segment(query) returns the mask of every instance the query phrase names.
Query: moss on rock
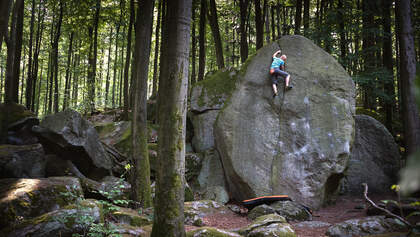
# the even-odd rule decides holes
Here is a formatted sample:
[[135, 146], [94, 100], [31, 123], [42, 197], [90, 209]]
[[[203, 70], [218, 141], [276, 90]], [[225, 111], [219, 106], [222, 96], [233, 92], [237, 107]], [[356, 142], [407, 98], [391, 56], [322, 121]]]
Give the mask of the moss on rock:
[[186, 235], [188, 237], [239, 237], [241, 236], [236, 233], [230, 232], [223, 230], [218, 229], [209, 227], [205, 227], [197, 229], [187, 232]]

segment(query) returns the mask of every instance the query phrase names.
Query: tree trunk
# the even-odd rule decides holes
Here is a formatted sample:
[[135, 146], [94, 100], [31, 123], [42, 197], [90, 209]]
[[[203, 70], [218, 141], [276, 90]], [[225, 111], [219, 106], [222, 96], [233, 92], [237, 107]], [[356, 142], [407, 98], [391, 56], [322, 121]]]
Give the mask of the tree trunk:
[[205, 67], [206, 56], [205, 45], [206, 23], [206, 19], [205, 15], [207, 10], [207, 6], [206, 0], [201, 0], [200, 11], [199, 33], [199, 64], [198, 77], [198, 81], [200, 81], [204, 79]]
[[341, 51], [340, 57], [342, 64], [344, 68], [347, 68], [347, 64], [345, 62], [346, 58], [347, 46], [347, 42], [345, 33], [345, 20], [344, 13], [345, 9], [343, 5], [343, 1], [345, 0], [339, 0], [338, 3], [338, 18], [339, 24], [340, 44], [340, 53]]
[[[196, 18], [196, 14], [195, 13], [198, 0], [193, 0], [192, 11], [192, 28], [191, 32], [192, 36], [191, 37], [192, 41], [191, 50], [191, 74], [190, 85], [193, 85], [196, 81], [196, 26], [195, 22]], [[155, 60], [157, 56], [157, 54], [156, 53], [155, 56]]]
[[[363, 39], [363, 44], [362, 46], [363, 50], [364, 72], [365, 76], [371, 77], [370, 75], [375, 66], [374, 49], [373, 51], [374, 45], [374, 36], [371, 32], [371, 30], [374, 26], [374, 18], [373, 11], [372, 2], [368, 0], [363, 0], [362, 7], [363, 5], [363, 15], [362, 19], [363, 23], [363, 31], [362, 35]], [[364, 108], [371, 109], [374, 107], [373, 96], [374, 81], [370, 80], [364, 85]]]
[[411, 8], [410, 0], [401, 0], [399, 3], [399, 14], [400, 32], [399, 36], [400, 44], [400, 76], [402, 92], [404, 131], [404, 136], [406, 147], [406, 154], [410, 155], [420, 149], [420, 127], [419, 110], [415, 100], [416, 61], [416, 55], [414, 41], [413, 28], [411, 18], [412, 11]]
[[[36, 88], [36, 84], [38, 76], [39, 61], [39, 57], [41, 45], [41, 42], [43, 33], [46, 10], [45, 5], [42, 11], [42, 17], [41, 14], [41, 9], [43, 5], [42, 3], [39, 4], [38, 17], [38, 22], [36, 40], [34, 55], [32, 74], [33, 80], [33, 86], [31, 110], [35, 112], [35, 99], [37, 102], [37, 112], [38, 114], [39, 104], [38, 105], [39, 101], [40, 94], [35, 92]], [[42, 66], [41, 69], [42, 71]], [[38, 91], [40, 90], [39, 88]]]
[[[270, 13], [271, 17], [271, 29], [272, 41], [275, 41], [276, 37], [276, 33], [275, 31], [276, 27], [275, 22], [275, 7], [273, 6], [270, 7], [271, 11]], [[278, 32], [279, 34], [281, 33], [279, 32]]]
[[295, 24], [295, 34], [301, 34], [300, 32], [302, 17], [302, 0], [297, 0], [296, 3], [296, 7]]
[[115, 93], [117, 81], [117, 75], [118, 57], [118, 41], [119, 31], [120, 27], [119, 24], [117, 24], [116, 28], [116, 33], [115, 50], [115, 56], [113, 68], [114, 72], [113, 73], [113, 77], [112, 94], [112, 108], [115, 108], [116, 103], [115, 102]]
[[63, 104], [63, 111], [68, 107], [68, 103], [70, 99], [70, 84], [71, 84], [70, 80], [70, 76], [71, 62], [72, 58], [71, 57], [73, 52], [72, 47], [74, 35], [74, 31], [73, 30], [70, 34], [69, 41], [69, 46], [67, 58], [67, 63], [65, 81], [65, 90]]
[[209, 0], [210, 2], [210, 6], [209, 11], [206, 11], [208, 14], [209, 21], [215, 45], [216, 57], [217, 64], [219, 69], [221, 69], [225, 67], [224, 63], [223, 48], [221, 39], [217, 15], [217, 9], [216, 5], [215, 0]]
[[95, 91], [96, 75], [97, 57], [98, 39], [97, 41], [98, 33], [98, 25], [99, 21], [101, 4], [101, 0], [97, 0], [95, 8], [95, 14], [93, 20], [92, 26], [90, 27], [89, 28], [90, 44], [91, 51], [90, 49], [89, 58], [89, 65], [87, 81], [88, 83], [88, 100], [89, 106], [88, 111], [92, 113], [95, 109]]
[[130, 101], [129, 100], [129, 68], [131, 61], [131, 49], [132, 45], [131, 41], [132, 37], [132, 29], [134, 22], [135, 13], [133, 12], [135, 11], [134, 0], [130, 0], [130, 15], [129, 26], [127, 36], [127, 46], [125, 62], [124, 75], [124, 95], [123, 93], [124, 101], [124, 111], [123, 118], [124, 120], [128, 120], [129, 114]]
[[154, 222], [151, 237], [158, 237], [162, 236], [171, 237], [181, 237], [185, 236], [184, 222], [184, 190], [185, 180], [184, 176], [185, 166], [185, 135], [187, 103], [190, 31], [191, 15], [191, 0], [171, 0], [167, 2], [167, 17], [165, 34], [164, 39], [165, 41], [164, 58], [162, 58], [162, 77], [160, 90], [159, 94], [166, 95], [161, 100], [159, 108], [160, 120], [161, 121], [159, 131], [160, 137], [158, 145], [158, 163], [156, 189]]
[[310, 0], [304, 0], [304, 11], [303, 18], [304, 30], [304, 34], [307, 38], [309, 35], [309, 19], [310, 4]]
[[3, 40], [7, 37], [8, 31], [7, 33], [8, 29], [9, 21], [10, 11], [12, 4], [13, 0], [4, 0], [0, 1], [0, 54], [1, 52], [2, 44]]
[[264, 32], [263, 26], [264, 28], [263, 20], [263, 16], [261, 15], [261, 11], [260, 0], [254, 0], [255, 10], [255, 17], [256, 35], [256, 49], [258, 49], [262, 47], [263, 45], [264, 38], [263, 36]]
[[16, 0], [13, 8], [12, 19], [10, 34], [7, 44], [7, 61], [6, 70], [5, 93], [5, 103], [18, 103], [18, 91], [20, 63], [22, 44], [23, 24], [24, 4], [23, 0]]
[[27, 65], [28, 71], [27, 76], [25, 97], [26, 105], [27, 109], [31, 109], [32, 101], [33, 84], [32, 63], [33, 42], [34, 29], [35, 13], [35, 0], [32, 0], [31, 18], [30, 25], [30, 32], [29, 47], [28, 66]]
[[391, 24], [391, 13], [390, 11], [392, 2], [389, 0], [382, 0], [383, 27], [384, 32], [382, 46], [383, 44], [383, 64], [387, 71], [387, 76], [384, 85], [385, 92], [389, 98], [385, 100], [385, 125], [392, 135], [394, 134], [392, 125], [393, 119], [393, 114], [395, 102], [395, 95], [394, 80], [393, 73], [394, 75], [393, 66], [392, 39]]
[[59, 112], [59, 95], [58, 74], [58, 45], [61, 33], [61, 29], [63, 14], [63, 2], [61, 1], [59, 2], [60, 8], [60, 10], [59, 17], [57, 25], [55, 29], [55, 35], [53, 41], [52, 47], [53, 55], [53, 73], [52, 73], [54, 80], [54, 112], [57, 113]]
[[109, 39], [108, 57], [107, 70], [106, 82], [105, 95], [105, 108], [107, 107], [108, 103], [109, 90], [110, 80], [110, 68], [112, 45], [112, 40], [113, 28], [111, 27]]
[[142, 207], [148, 207], [152, 205], [151, 191], [150, 186], [150, 167], [148, 155], [147, 139], [148, 135], [147, 126], [147, 87], [148, 75], [152, 29], [153, 20], [154, 0], [140, 2], [142, 3], [138, 8], [136, 23], [136, 51], [134, 55], [134, 59], [136, 70], [135, 80], [136, 84], [134, 95], [133, 117], [132, 126], [132, 153], [134, 168], [131, 178], [132, 192], [132, 199], [140, 203]]
[[247, 36], [246, 25], [247, 15], [249, 0], [240, 0], [240, 30], [241, 34], [240, 41], [240, 49], [241, 61], [242, 63], [245, 62], [248, 57], [248, 45]]
[[270, 41], [270, 30], [269, 11], [269, 6], [267, 2], [267, 0], [264, 0], [264, 12], [263, 14], [265, 19], [264, 24], [265, 22], [265, 29], [266, 41], [267, 45]]
[[[75, 71], [74, 69], [73, 80], [73, 86], [72, 97], [72, 101], [75, 103], [72, 105], [77, 106], [78, 98], [78, 87], [80, 71], [80, 48], [79, 51], [75, 56], [74, 65]], [[81, 43], [79, 43], [79, 48]], [[77, 47], [77, 44], [76, 45]]]
[[162, 4], [162, 0], [159, 0], [157, 13], [158, 12], [157, 18], [157, 22], [155, 32], [155, 43], [154, 56], [153, 75], [153, 81], [152, 94], [152, 98], [156, 98], [157, 94], [158, 76], [157, 71], [158, 73], [158, 61], [160, 42], [160, 36], [159, 36], [161, 24], [161, 18]]

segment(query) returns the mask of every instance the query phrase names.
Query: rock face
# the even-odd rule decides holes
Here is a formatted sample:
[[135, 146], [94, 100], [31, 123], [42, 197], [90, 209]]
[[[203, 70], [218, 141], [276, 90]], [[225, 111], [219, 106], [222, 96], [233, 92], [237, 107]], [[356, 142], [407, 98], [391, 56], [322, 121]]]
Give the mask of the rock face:
[[[299, 203], [303, 203], [316, 209], [337, 191], [349, 157], [354, 134], [354, 123], [355, 87], [351, 78], [336, 60], [309, 40], [301, 36], [283, 36], [278, 43], [273, 43], [261, 49], [244, 64], [236, 84], [236, 88], [224, 109], [220, 112], [214, 130], [216, 145], [221, 157], [230, 193], [237, 200], [249, 199], [257, 196], [286, 194]], [[288, 57], [286, 69], [291, 75], [292, 90], [283, 93], [283, 85], [279, 87], [280, 95], [273, 100], [268, 71], [272, 54], [279, 49]]]
[[0, 229], [8, 226], [12, 226], [21, 220], [41, 215], [48, 212], [53, 211], [70, 204], [76, 202], [78, 198], [83, 197], [83, 192], [79, 181], [77, 178], [65, 177], [50, 177], [52, 178], [32, 179], [0, 179], [0, 212], [3, 216], [0, 220]]
[[53, 153], [62, 158], [70, 160], [75, 164], [82, 173], [89, 177], [97, 180], [109, 174], [111, 169], [113, 168], [113, 161], [108, 155], [101, 143], [94, 127], [78, 113], [72, 110], [66, 110], [66, 111], [45, 117], [40, 124], [40, 126], [34, 126], [33, 129], [37, 134], [47, 153]]
[[362, 193], [363, 189], [360, 183], [367, 183], [369, 188], [369, 193], [383, 193], [389, 191], [391, 185], [397, 183], [397, 176], [399, 169], [400, 156], [398, 147], [393, 138], [386, 128], [386, 127], [372, 117], [365, 115], [355, 115], [356, 134], [354, 143], [349, 161], [347, 175], [346, 179], [348, 192], [353, 193]]
[[25, 145], [21, 146], [9, 145], [4, 145], [0, 146], [0, 178], [40, 178], [45, 177], [45, 171], [46, 161], [44, 151], [40, 144], [35, 144], [33, 145]]

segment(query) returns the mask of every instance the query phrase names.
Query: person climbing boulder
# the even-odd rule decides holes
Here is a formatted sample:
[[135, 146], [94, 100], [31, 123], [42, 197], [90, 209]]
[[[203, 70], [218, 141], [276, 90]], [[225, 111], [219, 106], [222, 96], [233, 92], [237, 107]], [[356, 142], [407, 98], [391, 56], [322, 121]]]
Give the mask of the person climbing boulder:
[[281, 53], [281, 50], [279, 50], [274, 53], [272, 59], [273, 57], [272, 63], [270, 68], [270, 72], [272, 84], [273, 94], [273, 98], [277, 96], [278, 92], [277, 88], [279, 80], [279, 77], [283, 77], [285, 80], [285, 89], [288, 90], [292, 88], [293, 87], [289, 85], [290, 79], [290, 75], [286, 72], [285, 71], [285, 62], [287, 58], [287, 56], [283, 54], [279, 57], [276, 56]]

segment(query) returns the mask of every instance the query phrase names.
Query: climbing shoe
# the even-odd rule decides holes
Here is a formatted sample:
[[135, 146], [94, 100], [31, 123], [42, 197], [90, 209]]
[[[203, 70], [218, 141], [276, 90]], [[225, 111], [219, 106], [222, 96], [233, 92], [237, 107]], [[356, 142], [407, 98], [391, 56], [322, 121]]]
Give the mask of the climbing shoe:
[[290, 86], [290, 85], [286, 87], [286, 90], [289, 90], [293, 88], [293, 86]]

